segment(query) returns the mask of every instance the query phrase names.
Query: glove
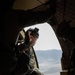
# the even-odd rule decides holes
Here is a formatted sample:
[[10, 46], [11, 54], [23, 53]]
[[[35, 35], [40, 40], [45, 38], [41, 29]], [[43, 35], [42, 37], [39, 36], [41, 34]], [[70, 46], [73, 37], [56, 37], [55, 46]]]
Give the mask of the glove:
[[41, 72], [40, 71], [40, 70], [36, 68], [37, 69], [33, 69], [34, 71], [29, 75], [45, 75]]

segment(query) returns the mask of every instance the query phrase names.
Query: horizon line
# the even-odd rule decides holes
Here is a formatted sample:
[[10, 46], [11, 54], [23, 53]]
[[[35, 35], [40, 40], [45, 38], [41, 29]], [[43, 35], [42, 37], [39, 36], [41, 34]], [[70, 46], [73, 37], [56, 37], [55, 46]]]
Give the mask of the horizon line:
[[62, 49], [53, 49], [41, 50], [37, 50], [33, 49], [36, 51], [45, 51], [54, 50], [58, 50], [62, 51]]

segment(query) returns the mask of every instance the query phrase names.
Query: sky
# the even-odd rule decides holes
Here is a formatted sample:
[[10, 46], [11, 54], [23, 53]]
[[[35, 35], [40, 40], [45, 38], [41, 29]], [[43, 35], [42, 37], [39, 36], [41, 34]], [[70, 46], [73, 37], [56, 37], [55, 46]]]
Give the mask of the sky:
[[51, 26], [47, 23], [41, 23], [43, 24], [38, 24], [33, 26], [27, 27], [26, 26], [25, 31], [30, 28], [35, 28], [35, 27], [39, 28], [39, 37], [34, 47], [35, 50], [50, 50], [54, 49], [61, 50], [61, 48], [57, 38]]

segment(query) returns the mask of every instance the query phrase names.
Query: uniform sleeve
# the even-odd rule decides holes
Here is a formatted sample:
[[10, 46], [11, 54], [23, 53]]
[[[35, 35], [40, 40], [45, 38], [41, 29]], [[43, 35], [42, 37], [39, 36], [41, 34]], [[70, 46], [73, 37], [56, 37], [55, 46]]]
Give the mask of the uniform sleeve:
[[16, 70], [16, 74], [23, 74], [28, 72], [29, 70], [29, 56], [24, 53], [23, 53], [18, 57], [18, 61]]

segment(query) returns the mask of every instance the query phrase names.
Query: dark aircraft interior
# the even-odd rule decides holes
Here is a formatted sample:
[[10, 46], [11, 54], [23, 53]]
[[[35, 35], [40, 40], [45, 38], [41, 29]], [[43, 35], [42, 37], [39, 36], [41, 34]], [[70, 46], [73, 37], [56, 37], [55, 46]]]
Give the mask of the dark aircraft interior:
[[[26, 46], [23, 44], [29, 44], [29, 40], [25, 41], [25, 37], [27, 37], [28, 40], [30, 38], [27, 36], [25, 36], [25, 32], [24, 28], [27, 27], [47, 22], [51, 26], [55, 33], [59, 41], [60, 45], [62, 49], [62, 53], [61, 64], [62, 72], [61, 70], [60, 75], [75, 75], [75, 42], [75, 0], [1, 0], [0, 3], [0, 75], [44, 75], [39, 72], [41, 71], [34, 69], [36, 70], [31, 69], [30, 71], [27, 65], [25, 65], [25, 63], [28, 64], [29, 60], [27, 59], [27, 55], [24, 56], [24, 53], [23, 56], [18, 52]], [[37, 57], [36, 55], [33, 47], [31, 47], [32, 53], [33, 58], [35, 62], [35, 65], [33, 65], [33, 68], [35, 68], [39, 69], [39, 65], [38, 62]], [[19, 63], [19, 67], [18, 65]]]

